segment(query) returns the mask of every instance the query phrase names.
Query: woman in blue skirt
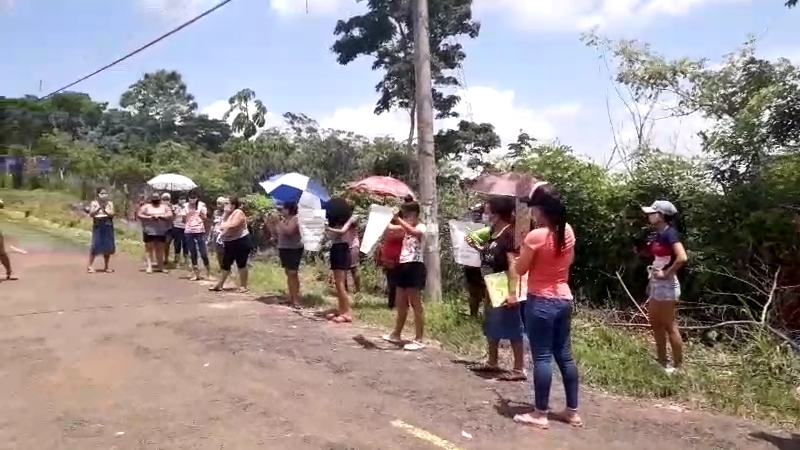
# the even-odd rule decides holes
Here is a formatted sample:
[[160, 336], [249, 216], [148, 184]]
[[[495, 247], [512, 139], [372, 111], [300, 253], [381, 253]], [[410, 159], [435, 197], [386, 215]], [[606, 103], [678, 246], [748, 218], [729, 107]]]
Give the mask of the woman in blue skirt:
[[97, 191], [97, 198], [90, 203], [89, 214], [93, 220], [92, 235], [89, 262], [87, 271], [90, 273], [95, 273], [94, 264], [95, 258], [99, 255], [103, 257], [104, 264], [102, 272], [109, 273], [114, 271], [109, 268], [110, 257], [115, 253], [115, 234], [113, 222], [114, 212], [114, 208], [113, 203], [109, 200], [107, 190], [101, 187]]
[[[488, 360], [484, 363], [472, 366], [472, 371], [497, 374], [498, 379], [506, 381], [523, 381], [527, 379], [524, 370], [524, 352], [523, 339], [524, 329], [521, 310], [517, 291], [518, 278], [513, 266], [519, 249], [515, 242], [514, 214], [517, 203], [513, 197], [497, 196], [489, 199], [484, 207], [487, 220], [491, 225], [491, 235], [489, 241], [482, 245], [468, 236], [466, 241], [481, 252], [484, 273], [505, 273], [508, 278], [509, 288], [508, 303], [495, 307], [485, 301], [483, 326], [488, 345]], [[499, 366], [499, 343], [504, 340], [510, 341], [513, 357], [513, 367], [509, 372]]]

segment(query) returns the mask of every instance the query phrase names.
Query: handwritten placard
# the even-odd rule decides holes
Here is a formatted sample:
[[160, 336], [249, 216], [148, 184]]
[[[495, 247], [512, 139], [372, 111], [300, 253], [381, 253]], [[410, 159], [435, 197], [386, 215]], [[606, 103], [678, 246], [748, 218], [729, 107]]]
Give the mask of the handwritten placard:
[[305, 250], [315, 252], [319, 251], [321, 247], [321, 243], [325, 234], [326, 226], [326, 214], [324, 210], [320, 210], [301, 208], [298, 212], [298, 225], [300, 230], [301, 238]]
[[383, 205], [371, 204], [366, 226], [363, 237], [361, 241], [360, 252], [369, 255], [375, 246], [381, 239], [384, 232], [394, 216], [394, 212], [392, 208]]
[[468, 234], [485, 227], [483, 224], [452, 220], [448, 223], [450, 229], [453, 253], [455, 262], [460, 265], [470, 267], [481, 267], [481, 258], [480, 253], [466, 242], [466, 238]]
[[[505, 304], [509, 296], [508, 275], [504, 272], [485, 275], [484, 278], [490, 302], [493, 307], [499, 307]], [[527, 284], [527, 274], [517, 279], [517, 285], [518, 301], [523, 303], [527, 298], [526, 292]]]

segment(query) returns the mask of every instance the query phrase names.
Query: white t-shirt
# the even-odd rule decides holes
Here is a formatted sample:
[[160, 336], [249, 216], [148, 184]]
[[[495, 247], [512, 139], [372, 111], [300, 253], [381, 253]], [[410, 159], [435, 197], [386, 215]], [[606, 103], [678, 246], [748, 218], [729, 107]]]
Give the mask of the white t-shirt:
[[412, 262], [423, 262], [423, 251], [424, 237], [427, 230], [426, 225], [419, 222], [414, 228], [422, 233], [422, 235], [416, 236], [406, 233], [403, 239], [399, 261], [400, 264]]

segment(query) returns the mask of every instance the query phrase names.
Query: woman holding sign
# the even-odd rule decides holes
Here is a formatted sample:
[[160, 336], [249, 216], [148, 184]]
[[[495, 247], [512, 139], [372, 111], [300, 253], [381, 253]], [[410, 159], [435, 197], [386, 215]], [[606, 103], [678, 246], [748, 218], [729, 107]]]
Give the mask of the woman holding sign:
[[531, 208], [531, 214], [539, 227], [528, 233], [515, 264], [516, 272], [521, 276], [528, 274], [527, 289], [527, 300], [525, 306], [525, 327], [528, 335], [533, 362], [535, 412], [514, 416], [516, 422], [544, 429], [549, 427], [548, 416], [552, 374], [551, 360], [555, 359], [561, 374], [565, 389], [566, 409], [555, 417], [575, 427], [583, 425], [578, 410], [579, 375], [571, 349], [571, 335], [572, 295], [568, 282], [570, 268], [574, 258], [575, 237], [572, 228], [566, 221], [566, 209], [558, 192], [546, 183], [540, 182], [535, 184], [529, 197], [524, 200]]
[[[427, 226], [419, 221], [420, 209], [420, 204], [414, 201], [406, 201], [401, 207], [401, 215], [395, 215], [387, 229], [391, 232], [405, 232], [396, 270], [396, 307], [397, 311], [395, 329], [391, 334], [383, 336], [383, 339], [397, 345], [402, 345], [404, 350], [416, 351], [424, 348], [424, 312], [421, 298], [422, 292], [425, 286], [427, 273], [423, 258], [424, 238], [427, 231]], [[414, 311], [415, 338], [410, 342], [403, 341], [401, 335], [407, 319], [409, 307]]]
[[[498, 379], [506, 381], [522, 381], [526, 379], [524, 371], [524, 352], [523, 339], [524, 329], [517, 289], [518, 277], [513, 268], [517, 253], [514, 241], [515, 229], [514, 225], [515, 199], [507, 196], [496, 196], [489, 199], [485, 206], [485, 214], [491, 226], [490, 234], [487, 240], [481, 240], [472, 233], [467, 236], [467, 242], [481, 253], [483, 267], [491, 273], [506, 273], [508, 290], [505, 304], [494, 306], [486, 302], [484, 309], [484, 322], [483, 330], [488, 342], [488, 362], [470, 367], [473, 371], [498, 374]], [[499, 344], [502, 339], [510, 341], [513, 354], [513, 369], [505, 372], [498, 363]]]

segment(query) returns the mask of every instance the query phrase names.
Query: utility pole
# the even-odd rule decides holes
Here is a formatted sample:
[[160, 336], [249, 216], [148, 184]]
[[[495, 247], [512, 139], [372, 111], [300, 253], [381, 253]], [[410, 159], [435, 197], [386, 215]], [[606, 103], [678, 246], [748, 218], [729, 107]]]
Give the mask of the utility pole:
[[414, 0], [414, 9], [415, 101], [419, 151], [419, 173], [421, 205], [428, 230], [425, 240], [424, 257], [427, 273], [425, 296], [429, 301], [440, 302], [442, 297], [441, 284], [441, 270], [439, 244], [438, 207], [436, 180], [436, 164], [434, 152], [433, 114], [429, 27], [429, 13], [428, 0]]

